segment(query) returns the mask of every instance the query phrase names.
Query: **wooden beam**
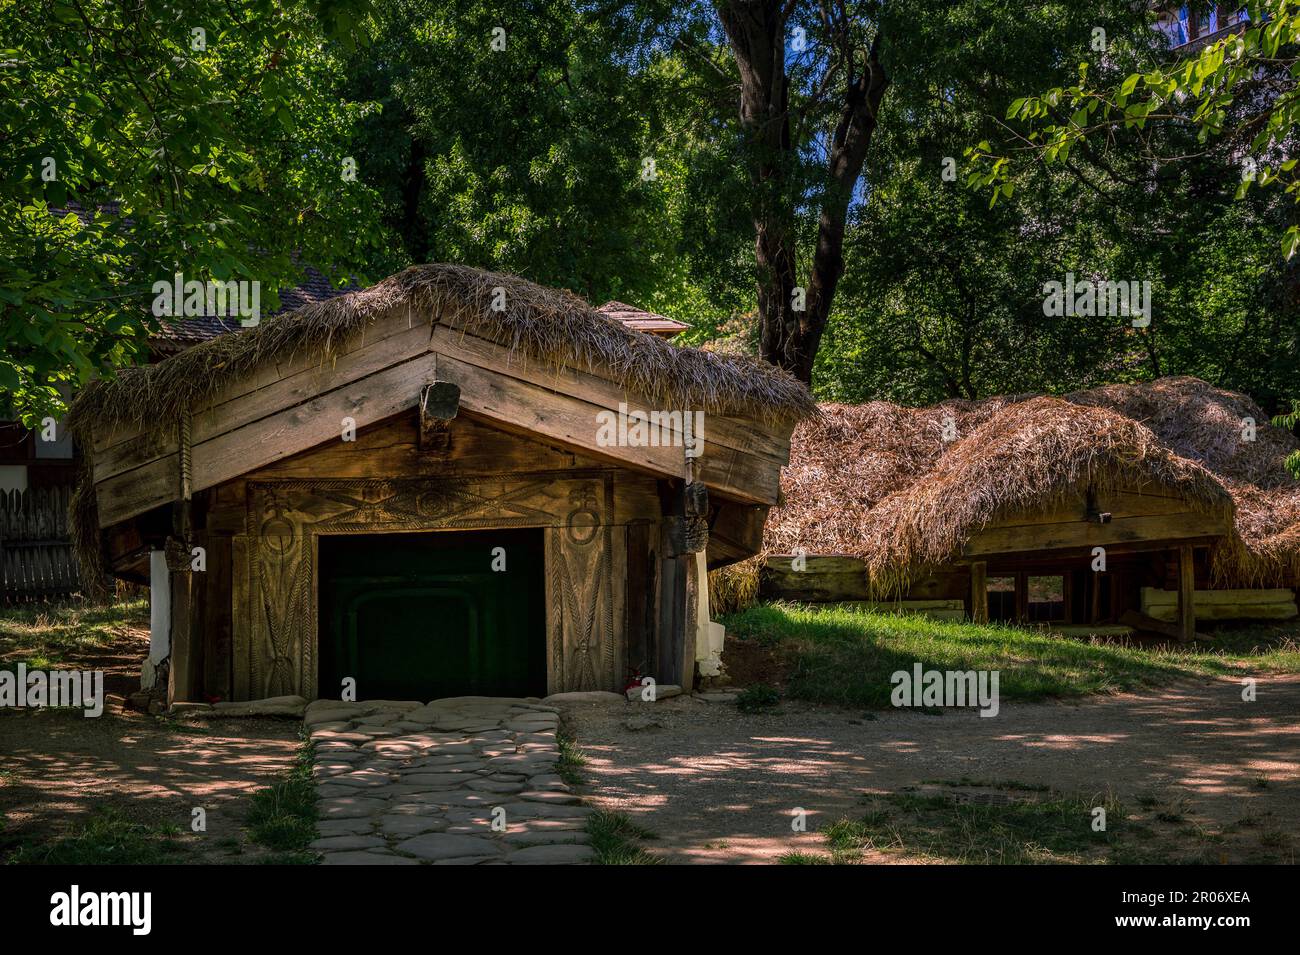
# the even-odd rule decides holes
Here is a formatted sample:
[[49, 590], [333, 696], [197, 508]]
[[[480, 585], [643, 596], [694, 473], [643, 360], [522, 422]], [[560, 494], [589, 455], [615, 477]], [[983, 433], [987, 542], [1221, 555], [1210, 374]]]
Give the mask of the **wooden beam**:
[[419, 444], [421, 451], [444, 454], [449, 450], [451, 437], [451, 423], [458, 415], [460, 404], [460, 389], [454, 383], [436, 380], [425, 385], [421, 393], [419, 413]]
[[[1139, 630], [1157, 633], [1175, 640], [1183, 641], [1181, 625], [1175, 623], [1171, 624], [1135, 610], [1130, 609], [1118, 617], [1118, 623]], [[1205, 635], [1192, 632], [1195, 638], [1204, 639]]]
[[[616, 409], [620, 400], [636, 405], [638, 399], [617, 385], [591, 371], [557, 368], [552, 364], [527, 360], [461, 326], [444, 323], [435, 328], [430, 347], [480, 367], [550, 389], [563, 392], [600, 406]], [[788, 460], [793, 425], [769, 426], [743, 415], [705, 415], [705, 437], [710, 443], [752, 455], [768, 458], [782, 468]]]
[[744, 505], [730, 502], [718, 501], [716, 505], [709, 535], [708, 557], [710, 570], [744, 559], [761, 551], [762, 534], [768, 509], [761, 505]]
[[1222, 536], [1231, 531], [1229, 518], [1185, 511], [1180, 513], [1116, 518], [1106, 524], [1085, 521], [985, 528], [973, 534], [963, 550], [963, 556], [974, 557], [1019, 552], [1088, 549], [1095, 546], [1122, 546], [1135, 547], [1150, 541], [1164, 542], [1166, 548], [1171, 541]]
[[[682, 447], [637, 447], [603, 446], [597, 443], [597, 412], [610, 409], [516, 378], [470, 364], [446, 354], [438, 357], [439, 375], [460, 385], [462, 408], [493, 421], [498, 428], [526, 435], [542, 436], [601, 460], [609, 460], [629, 468], [661, 476], [683, 477], [686, 470]], [[699, 478], [723, 496], [751, 503], [773, 504], [779, 493], [780, 468], [773, 459], [761, 458], [733, 449], [714, 447], [706, 436]]]
[[987, 579], [987, 564], [982, 561], [975, 561], [970, 565], [971, 587], [971, 616], [973, 621], [977, 623], [987, 623], [989, 618]]
[[1190, 544], [1182, 544], [1178, 549], [1179, 561], [1178, 619], [1179, 639], [1185, 642], [1195, 638], [1195, 609], [1194, 598], [1195, 584], [1193, 558], [1195, 552]]

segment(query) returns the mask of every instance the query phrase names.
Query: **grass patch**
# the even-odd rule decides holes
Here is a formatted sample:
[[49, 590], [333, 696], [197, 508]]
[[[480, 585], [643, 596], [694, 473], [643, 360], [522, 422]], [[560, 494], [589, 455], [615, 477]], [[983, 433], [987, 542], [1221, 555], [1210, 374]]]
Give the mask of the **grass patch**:
[[890, 706], [891, 674], [919, 662], [928, 670], [999, 670], [1001, 701], [1075, 697], [1160, 685], [1182, 677], [1238, 675], [1246, 671], [1300, 672], [1300, 644], [1280, 630], [1265, 641], [1261, 627], [1245, 631], [1220, 631], [1205, 643], [1171, 649], [1153, 649], [1069, 638], [1047, 632], [993, 624], [983, 625], [933, 620], [916, 615], [882, 614], [858, 609], [771, 603], [730, 615], [723, 622], [732, 636], [772, 649], [790, 666], [786, 697], [845, 706], [882, 709]]
[[581, 771], [587, 760], [586, 756], [573, 738], [561, 730], [557, 734], [557, 746], [559, 754], [556, 764], [556, 772], [567, 785], [575, 786], [582, 785], [585, 781]]
[[825, 856], [814, 853], [792, 851], [778, 857], [778, 864], [785, 865], [832, 865], [831, 859]]
[[17, 847], [6, 861], [10, 864], [73, 865], [151, 865], [179, 863], [185, 861], [186, 849], [176, 840], [181, 831], [173, 825], [160, 826], [131, 821], [115, 811], [103, 810], [97, 812], [74, 834], [36, 845], [29, 843]]
[[[870, 798], [870, 810], [860, 818], [842, 818], [820, 831], [828, 854], [815, 854], [823, 864], [858, 864], [868, 853], [900, 857], [903, 861], [987, 865], [1062, 864], [1138, 864], [1201, 863], [1211, 861], [1221, 838], [1203, 831], [1181, 831], [1175, 842], [1158, 839], [1158, 834], [1110, 796], [1069, 796], [1053, 792], [1037, 794], [1037, 787], [997, 784], [994, 788], [1017, 793], [1035, 793], [1017, 798], [985, 800], [961, 798], [961, 784], [954, 793], [896, 793]], [[1106, 810], [1106, 830], [1093, 830], [1094, 812], [1099, 806]], [[783, 856], [782, 864], [816, 864]]]
[[662, 861], [648, 852], [637, 843], [657, 838], [652, 832], [634, 823], [625, 814], [603, 811], [597, 811], [588, 817], [586, 830], [591, 837], [591, 845], [596, 855], [595, 865], [659, 865]]
[[[253, 794], [246, 823], [250, 839], [257, 844], [280, 853], [289, 853], [292, 862], [312, 862], [315, 858], [307, 851], [310, 843], [316, 838], [317, 798], [312, 773], [314, 746], [307, 741], [301, 748], [298, 757], [286, 778]], [[263, 862], [286, 861], [269, 856]]]
[[776, 688], [764, 683], [760, 683], [747, 687], [736, 696], [736, 706], [743, 712], [769, 712], [776, 708], [780, 701], [780, 693]]
[[100, 605], [72, 601], [50, 604], [31, 604], [4, 608], [0, 615], [0, 669], [16, 670], [18, 663], [24, 663], [30, 669], [48, 669], [59, 666], [70, 656], [82, 655], [106, 647], [120, 638], [129, 626], [148, 627], [149, 607], [147, 600], [132, 600]]
[[955, 780], [922, 780], [922, 785], [937, 785], [952, 788], [984, 788], [1020, 792], [1043, 793], [1050, 792], [1050, 788], [1046, 785], [1024, 783], [1012, 780], [998, 781], [977, 780], [965, 777]]

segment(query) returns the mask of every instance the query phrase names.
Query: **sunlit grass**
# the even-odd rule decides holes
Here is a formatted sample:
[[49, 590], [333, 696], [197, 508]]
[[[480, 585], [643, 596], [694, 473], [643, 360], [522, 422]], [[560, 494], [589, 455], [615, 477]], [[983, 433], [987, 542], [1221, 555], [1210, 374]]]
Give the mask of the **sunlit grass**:
[[937, 621], [917, 615], [885, 614], [848, 608], [775, 603], [757, 606], [723, 619], [731, 636], [756, 641], [775, 650], [789, 666], [786, 697], [855, 707], [880, 708], [890, 706], [891, 674], [920, 662], [926, 670], [999, 670], [1001, 701], [1075, 697], [1160, 685], [1182, 677], [1236, 675], [1258, 672], [1300, 672], [1300, 646], [1283, 632], [1270, 634], [1254, 629], [1218, 632], [1210, 641], [1185, 647], [1155, 649], [1066, 637], [1048, 632], [1000, 625]]
[[22, 605], [0, 609], [0, 668], [13, 670], [19, 661], [31, 668], [46, 669], [60, 665], [68, 656], [87, 653], [111, 644], [130, 627], [146, 628], [149, 621], [149, 604], [147, 598], [95, 606], [78, 602]]

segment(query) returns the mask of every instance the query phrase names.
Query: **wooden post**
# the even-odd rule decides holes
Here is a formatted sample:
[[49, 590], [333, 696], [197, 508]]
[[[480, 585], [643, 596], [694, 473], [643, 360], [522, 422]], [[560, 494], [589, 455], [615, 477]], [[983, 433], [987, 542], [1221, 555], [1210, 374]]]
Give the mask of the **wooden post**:
[[989, 618], [988, 607], [987, 574], [987, 564], [983, 561], [976, 561], [971, 564], [970, 572], [971, 580], [971, 616], [973, 621], [977, 623], [987, 623]]
[[169, 673], [168, 704], [193, 701], [195, 690], [192, 671], [194, 660], [192, 608], [192, 591], [193, 575], [185, 572], [174, 572], [170, 574], [171, 592], [171, 649]]
[[1178, 624], [1180, 641], [1185, 642], [1192, 640], [1195, 636], [1195, 615], [1194, 598], [1195, 582], [1193, 560], [1193, 547], [1189, 544], [1181, 544], [1179, 550]]
[[1015, 574], [1015, 615], [1017, 623], [1022, 623], [1028, 621], [1028, 572], [1020, 571]]

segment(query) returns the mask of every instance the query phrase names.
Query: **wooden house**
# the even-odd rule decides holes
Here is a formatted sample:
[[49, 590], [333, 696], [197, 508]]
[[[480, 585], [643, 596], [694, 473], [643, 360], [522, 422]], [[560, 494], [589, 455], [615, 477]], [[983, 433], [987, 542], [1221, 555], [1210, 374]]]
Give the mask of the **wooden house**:
[[576, 297], [509, 276], [434, 264], [409, 269], [370, 288], [306, 306], [239, 334], [212, 339], [149, 367], [127, 370], [82, 392], [68, 419], [86, 451], [73, 520], [86, 572], [149, 582], [155, 597], [155, 664], [168, 663], [172, 700], [337, 697], [350, 679], [359, 698], [515, 695], [622, 689], [633, 674], [690, 687], [697, 662], [721, 650], [707, 617], [706, 571], [756, 554], [767, 510], [776, 500], [792, 427], [814, 407], [804, 385], [759, 361], [677, 347], [597, 312]]
[[1062, 632], [1103, 633], [1146, 631], [1182, 639], [1193, 637], [1197, 620], [1284, 619], [1297, 615], [1294, 587], [1300, 582], [1300, 486], [1285, 465], [1300, 443], [1279, 428], [1248, 398], [1178, 376], [1140, 385], [1116, 385], [1059, 397], [1019, 396], [907, 409], [880, 401], [862, 406], [824, 405], [822, 415], [799, 426], [783, 481], [783, 505], [768, 518], [760, 592], [766, 597], [823, 602], [853, 602], [953, 619], [995, 620], [1048, 625]]

